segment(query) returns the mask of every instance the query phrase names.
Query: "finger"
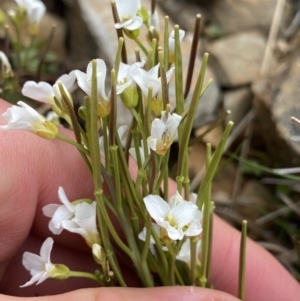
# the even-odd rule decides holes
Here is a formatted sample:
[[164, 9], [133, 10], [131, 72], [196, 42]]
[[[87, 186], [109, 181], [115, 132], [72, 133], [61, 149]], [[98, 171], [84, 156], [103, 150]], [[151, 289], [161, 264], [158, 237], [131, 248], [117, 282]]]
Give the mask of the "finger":
[[[21, 265], [22, 260], [22, 256], [25, 251], [30, 252], [35, 254], [39, 254], [40, 248], [43, 242], [41, 238], [31, 235], [27, 239], [25, 243], [20, 249], [14, 258], [10, 262], [0, 284], [0, 292], [8, 295], [28, 297], [33, 296], [53, 295], [63, 293], [77, 289], [90, 287], [97, 287], [100, 285], [93, 280], [81, 278], [71, 278], [61, 281], [50, 279], [48, 279], [40, 284], [20, 288], [20, 286], [30, 280], [30, 273]], [[79, 271], [91, 273], [93, 274], [98, 267], [95, 263], [90, 254], [69, 248], [65, 248], [58, 245], [54, 244], [51, 254], [51, 262], [57, 264], [63, 264], [73, 271]], [[140, 282], [133, 271], [122, 269], [124, 278], [128, 286], [140, 287]]]
[[[109, 288], [87, 289], [70, 292], [62, 295], [50, 296], [45, 297], [39, 300], [56, 301], [67, 301], [65, 300], [80, 301], [84, 300], [87, 301], [130, 301], [134, 300], [153, 301], [183, 301], [206, 301], [210, 300], [219, 301], [239, 301], [236, 298], [225, 293], [211, 290], [192, 287], [162, 287], [158, 288]], [[0, 301], [21, 301], [22, 299], [14, 297], [0, 295]], [[26, 301], [34, 301], [37, 299], [30, 299], [26, 298]]]
[[[274, 257], [268, 252], [250, 239], [247, 239], [246, 258], [246, 300], [251, 301], [262, 301], [266, 300], [279, 301], [285, 300], [294, 301], [299, 301], [300, 291], [300, 286], [296, 281]], [[212, 279], [213, 283], [216, 288], [229, 293], [233, 295], [237, 295], [238, 277], [240, 232], [237, 231], [220, 219], [216, 217], [214, 221], [213, 246], [212, 263]]]
[[[41, 207], [47, 203], [53, 203], [58, 201], [57, 192], [59, 186], [62, 186], [71, 200], [84, 197], [92, 196], [92, 182], [83, 161], [78, 153], [70, 146], [60, 141], [51, 141], [40, 138], [30, 133], [22, 131], [9, 131], [11, 132], [0, 131], [0, 227], [1, 231], [0, 242], [1, 249], [0, 256], [0, 262], [8, 261], [15, 254], [26, 238], [31, 228], [36, 212], [41, 215]], [[5, 111], [10, 105], [0, 100], [0, 112]], [[0, 120], [1, 124], [5, 123], [1, 118]]]

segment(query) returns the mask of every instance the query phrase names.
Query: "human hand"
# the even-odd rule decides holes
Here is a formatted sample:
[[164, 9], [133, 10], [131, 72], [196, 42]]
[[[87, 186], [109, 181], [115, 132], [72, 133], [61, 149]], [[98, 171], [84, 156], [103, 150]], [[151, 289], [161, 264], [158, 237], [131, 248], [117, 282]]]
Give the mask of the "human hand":
[[[29, 273], [22, 267], [21, 258], [24, 250], [37, 253], [45, 238], [51, 235], [48, 229], [48, 219], [43, 216], [41, 208], [49, 203], [58, 202], [57, 191], [59, 186], [63, 187], [70, 200], [86, 197], [93, 197], [93, 191], [92, 182], [80, 156], [74, 148], [60, 141], [51, 141], [42, 139], [26, 132], [8, 132], [0, 131], [0, 138], [0, 280], [0, 293], [0, 301], [16, 301], [20, 300], [7, 295], [22, 296], [51, 295], [58, 295], [46, 298], [54, 301], [77, 300], [105, 301], [110, 300], [116, 301], [127, 300], [199, 300], [224, 300], [233, 301], [237, 299], [219, 291], [198, 288], [182, 287], [166, 287], [149, 289], [141, 288], [109, 288], [77, 290], [66, 294], [61, 293], [81, 288], [94, 286], [93, 282], [77, 280], [73, 278], [69, 280], [59, 281], [50, 279], [39, 285], [22, 288], [18, 287], [28, 281], [30, 277]], [[279, 263], [267, 252], [249, 239], [247, 245], [246, 290], [246, 301], [262, 301], [266, 300], [279, 301], [285, 300], [294, 301], [299, 300], [300, 286]], [[215, 217], [212, 262], [212, 278], [215, 288], [236, 296], [238, 277], [239, 232], [235, 230], [219, 219]], [[95, 267], [92, 258], [85, 248], [77, 249], [81, 238], [69, 233], [64, 233], [54, 237], [55, 241], [52, 257], [52, 262], [63, 263], [77, 270], [93, 271]], [[138, 282], [132, 272], [124, 271], [129, 286], [137, 286]], [[4, 112], [10, 105], [0, 100], [0, 113]], [[64, 134], [72, 135], [64, 130]]]

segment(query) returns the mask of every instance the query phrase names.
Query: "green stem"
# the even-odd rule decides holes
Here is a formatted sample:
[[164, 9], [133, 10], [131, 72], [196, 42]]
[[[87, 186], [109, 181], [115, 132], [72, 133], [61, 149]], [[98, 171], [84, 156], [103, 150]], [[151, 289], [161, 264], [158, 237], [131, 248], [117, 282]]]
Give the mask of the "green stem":
[[136, 43], [147, 57], [148, 54], [148, 51], [147, 50], [140, 40], [139, 40], [137, 36], [135, 39], [134, 37], [134, 40]]
[[91, 273], [78, 271], [69, 271], [69, 277], [85, 278], [93, 280], [99, 283], [100, 283], [100, 282], [97, 276]]
[[86, 153], [84, 154], [89, 155], [89, 151], [81, 145], [76, 142], [73, 140], [67, 137], [60, 134], [57, 134], [56, 138], [60, 140], [65, 142], [74, 146], [81, 152]]
[[213, 155], [210, 163], [206, 173], [201, 184], [198, 192], [197, 203], [198, 207], [201, 209], [205, 201], [205, 199], [207, 195], [207, 191], [209, 188], [210, 183], [211, 183], [214, 176], [220, 160], [223, 153], [224, 147], [230, 132], [233, 126], [233, 122], [230, 121], [227, 125], [219, 143]]
[[245, 279], [246, 253], [246, 249], [247, 229], [247, 222], [245, 219], [242, 224], [242, 232], [240, 245], [240, 249], [239, 268], [239, 275], [238, 294], [238, 298], [242, 300], [242, 301], [245, 300]]
[[169, 17], [167, 16], [165, 16], [164, 37], [164, 64], [165, 70], [168, 70], [169, 66]]
[[[208, 261], [209, 243], [210, 217], [211, 216], [210, 212], [211, 201], [210, 203], [211, 193], [211, 181], [208, 185], [206, 192], [204, 204], [204, 210], [201, 206], [200, 210], [203, 210], [203, 223], [202, 244], [201, 269], [200, 270], [200, 282], [202, 287], [206, 287], [207, 279], [206, 277], [207, 273]], [[208, 168], [211, 162], [211, 144], [207, 144], [206, 153], [206, 168], [208, 171]]]
[[169, 276], [170, 285], [175, 286], [176, 282], [175, 281], [175, 268], [176, 254], [175, 254], [173, 249], [171, 245], [172, 244], [168, 244], [168, 249], [170, 257], [170, 261]]
[[198, 255], [196, 251], [197, 251], [197, 246], [198, 240], [197, 236], [195, 236], [190, 238], [190, 275], [191, 284], [194, 285], [195, 281], [196, 268], [197, 262], [197, 255]]
[[[184, 152], [188, 149], [188, 145], [193, 125], [194, 120], [203, 86], [204, 79], [206, 67], [208, 59], [208, 55], [206, 52], [203, 57], [201, 69], [199, 73], [196, 85], [189, 108], [187, 117], [185, 120], [181, 138], [179, 135], [179, 146], [180, 146], [178, 158], [178, 165], [177, 174], [181, 176], [183, 172], [183, 168]], [[184, 109], [183, 109], [181, 113], [183, 113]]]

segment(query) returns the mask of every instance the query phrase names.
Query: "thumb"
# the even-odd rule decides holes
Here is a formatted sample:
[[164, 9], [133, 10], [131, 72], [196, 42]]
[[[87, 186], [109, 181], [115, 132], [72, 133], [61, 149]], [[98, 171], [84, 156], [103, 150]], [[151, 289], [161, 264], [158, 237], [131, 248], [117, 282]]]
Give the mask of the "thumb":
[[[209, 300], [220, 301], [237, 301], [240, 300], [226, 293], [208, 289], [194, 287], [170, 287], [148, 288], [107, 288], [83, 289], [55, 296], [47, 296], [47, 301], [67, 301], [65, 300], [79, 301], [83, 300], [88, 301], [130, 301], [134, 300], [153, 301], [183, 301], [205, 301]], [[0, 301], [20, 301], [19, 297], [15, 297], [0, 295]], [[31, 299], [26, 298], [27, 301], [35, 301], [37, 298]]]

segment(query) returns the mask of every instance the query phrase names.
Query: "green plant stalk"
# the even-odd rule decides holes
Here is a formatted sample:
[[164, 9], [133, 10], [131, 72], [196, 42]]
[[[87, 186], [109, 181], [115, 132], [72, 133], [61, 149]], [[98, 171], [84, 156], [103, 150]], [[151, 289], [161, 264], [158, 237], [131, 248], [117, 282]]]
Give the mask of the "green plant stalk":
[[[141, 191], [141, 186], [143, 189], [143, 195], [147, 195], [147, 190], [144, 190], [144, 187], [141, 185], [143, 185], [143, 181], [146, 175], [145, 171], [138, 170], [137, 175], [135, 186], [136, 193], [139, 198], [142, 198], [142, 195], [140, 189]], [[141, 210], [141, 207], [138, 208]]]
[[184, 95], [184, 98], [186, 98], [190, 90], [192, 79], [194, 71], [195, 61], [197, 55], [198, 41], [199, 41], [200, 27], [201, 15], [197, 13], [195, 22], [193, 38], [190, 52], [188, 69], [186, 79]]
[[72, 146], [76, 147], [79, 151], [79, 152], [83, 152], [84, 154], [89, 155], [89, 151], [75, 141], [63, 135], [59, 134], [57, 134], [56, 139], [58, 139], [72, 145]]
[[190, 181], [189, 177], [188, 162], [189, 161], [188, 154], [188, 148], [187, 148], [184, 153], [183, 164], [183, 178], [184, 176], [183, 182], [184, 196], [186, 200], [189, 200], [190, 196]]
[[197, 236], [194, 236], [190, 238], [190, 280], [192, 285], [194, 285], [195, 281], [196, 274], [197, 256], [198, 255], [196, 251], [197, 251], [197, 244], [198, 240]]
[[[150, 87], [148, 88], [148, 92], [146, 106], [145, 118], [146, 132], [147, 137], [149, 137], [151, 133], [150, 134], [151, 128], [151, 103], [152, 99], [153, 89], [154, 88]], [[148, 148], [147, 151], [148, 153]]]
[[71, 271], [70, 269], [69, 274], [69, 278], [72, 277], [81, 278], [85, 278], [93, 280], [99, 283], [101, 283], [96, 275], [92, 274], [92, 273], [77, 271]]
[[[209, 242], [210, 234], [209, 236], [210, 230], [210, 221], [211, 213], [210, 215], [211, 209], [211, 200], [210, 202], [211, 196], [211, 181], [208, 185], [205, 198], [203, 212], [203, 222], [202, 245], [202, 253], [201, 260], [200, 277], [200, 281], [201, 287], [206, 287], [207, 280], [206, 276], [207, 274], [208, 260], [208, 256], [210, 241]], [[206, 167], [207, 171], [210, 165], [211, 161], [211, 144], [208, 143], [206, 147]], [[200, 210], [202, 209], [201, 207]]]
[[147, 264], [147, 257], [150, 246], [151, 232], [152, 225], [151, 222], [151, 216], [147, 213], [145, 217], [146, 225], [146, 232], [145, 243], [142, 252], [141, 256], [141, 260], [143, 264]]
[[206, 67], [208, 59], [208, 55], [206, 52], [203, 57], [201, 69], [199, 74], [198, 77], [196, 85], [188, 112], [187, 116], [184, 123], [184, 128], [182, 132], [182, 136], [180, 137], [179, 138], [179, 147], [178, 164], [177, 175], [182, 175], [184, 170], [183, 167], [184, 167], [183, 163], [185, 152], [188, 148], [189, 139], [190, 137], [196, 112], [200, 98], [201, 93], [203, 86], [204, 79]]
[[139, 200], [136, 193], [130, 173], [128, 167], [124, 152], [123, 153], [122, 146], [119, 136], [117, 134], [116, 138], [118, 147], [118, 152], [119, 156], [118, 157], [120, 161], [120, 166], [124, 179], [122, 179], [126, 184], [123, 185], [125, 185], [127, 184], [128, 187], [131, 195], [131, 198], [128, 198], [127, 202], [132, 202], [132, 204], [137, 203], [135, 204], [139, 204]]
[[[127, 56], [125, 42], [123, 33], [122, 29], [116, 29], [117, 34], [118, 38], [118, 39], [123, 38], [123, 42], [124, 44], [122, 48], [122, 62], [126, 64], [127, 64]], [[115, 23], [120, 23], [120, 19], [118, 15], [118, 10], [117, 12], [116, 4], [114, 0], [112, 0], [111, 3], [112, 11], [114, 22]]]
[[118, 41], [118, 47], [116, 56], [115, 60], [114, 71], [115, 69], [116, 78], [118, 78], [119, 67], [120, 65], [122, 53], [122, 49], [124, 44], [124, 38], [122, 37], [120, 37]]
[[156, 65], [157, 65], [158, 61], [157, 54], [158, 45], [158, 41], [155, 39], [153, 39], [151, 45], [152, 57], [151, 64], [149, 69], [150, 69]]
[[[158, 193], [163, 180], [164, 180], [165, 176], [165, 174], [168, 174], [168, 162], [170, 150], [169, 148], [167, 152], [163, 158], [162, 159], [162, 164], [160, 169], [159, 167], [160, 172], [159, 176], [156, 182], [154, 189], [154, 193]], [[168, 197], [167, 198], [168, 200]]]
[[137, 164], [139, 169], [141, 168], [142, 164], [141, 160], [141, 156], [139, 144], [139, 131], [137, 129], [133, 129], [135, 130], [132, 130], [132, 134], [134, 147], [136, 154]]
[[239, 274], [238, 293], [238, 298], [242, 300], [243, 301], [245, 300], [245, 279], [246, 259], [246, 249], [247, 229], [247, 222], [245, 219], [242, 223], [242, 229], [240, 247], [239, 267]]
[[206, 277], [207, 283], [206, 287], [210, 288], [211, 286], [211, 280], [210, 282], [211, 276], [211, 270], [212, 252], [213, 234], [213, 216], [214, 202], [210, 202], [210, 215], [209, 222], [210, 220], [209, 226], [208, 249], [207, 264], [206, 273]]
[[[101, 235], [101, 239], [103, 243], [106, 254], [112, 269], [118, 280], [121, 286], [126, 286], [126, 284], [119, 269], [112, 251], [107, 229], [109, 226], [113, 236], [115, 233], [115, 239], [118, 239], [118, 236], [115, 231], [108, 216], [107, 211], [104, 204], [103, 198], [104, 198], [103, 194], [101, 176], [101, 169], [100, 150], [97, 126], [97, 104], [98, 100], [97, 95], [97, 61], [93, 59], [92, 64], [92, 78], [91, 97], [90, 102], [87, 106], [87, 110], [89, 110], [87, 114], [88, 118], [87, 117], [88, 125], [87, 123], [88, 136], [90, 148], [90, 155], [92, 164], [93, 178], [94, 189], [94, 193], [96, 200], [97, 205], [100, 210], [99, 219], [98, 219], [100, 230]], [[125, 253], [127, 250], [127, 246], [125, 246], [124, 251]], [[123, 243], [120, 239], [119, 243]]]
[[101, 173], [100, 147], [99, 144], [98, 129], [97, 131], [98, 126], [97, 121], [98, 117], [97, 116], [97, 106], [98, 102], [97, 89], [97, 61], [93, 59], [92, 64], [92, 77], [91, 88], [90, 111], [90, 122], [88, 132], [90, 151], [91, 162], [93, 170], [93, 180], [95, 192], [102, 188]]
[[216, 149], [212, 157], [211, 162], [204, 177], [202, 182], [201, 183], [198, 193], [197, 202], [198, 207], [201, 209], [204, 203], [207, 196], [207, 191], [209, 188], [217, 168], [223, 152], [226, 141], [233, 126], [233, 122], [229, 121], [227, 125], [223, 134], [222, 135], [221, 140]]
[[[103, 200], [102, 199], [100, 206], [99, 206], [101, 214], [102, 219], [113, 238], [116, 243], [125, 254], [127, 254], [131, 259], [133, 255], [132, 252], [128, 246], [122, 241], [120, 237], [116, 231], [114, 226], [111, 221], [104, 204]], [[101, 237], [104, 243], [106, 240], [108, 246], [110, 245], [110, 241], [108, 237], [104, 239], [103, 240], [103, 236], [101, 231]], [[100, 195], [101, 195], [101, 200], [104, 196], [103, 197], [103, 192], [102, 191], [97, 194]]]
[[108, 118], [106, 117], [102, 119], [103, 131], [102, 131], [104, 147], [105, 161], [105, 166], [109, 173], [110, 171], [110, 158], [109, 147], [108, 130]]
[[[120, 176], [122, 176], [120, 168], [119, 170], [118, 150], [118, 146], [116, 145], [112, 145], [114, 146], [110, 146], [110, 151], [112, 156], [112, 160], [114, 172], [114, 177], [116, 189], [116, 202], [117, 210], [118, 214], [123, 214], [125, 219], [123, 204], [122, 195], [121, 193], [123, 189], [121, 184], [121, 180]], [[131, 202], [129, 197], [129, 199], [128, 204], [131, 215], [133, 218], [137, 218], [136, 212], [132, 202]], [[127, 188], [125, 184], [124, 186]], [[123, 227], [126, 225], [122, 225]]]
[[184, 178], [183, 176], [177, 176], [176, 178], [177, 186], [177, 190], [179, 193], [180, 195], [182, 191], [182, 189]]
[[147, 57], [148, 53], [148, 52], [146, 48], [143, 44], [139, 39], [140, 38], [136, 37], [134, 39], [135, 42]]
[[[58, 85], [62, 98], [62, 103], [65, 109], [67, 110], [75, 136], [77, 143], [82, 146], [81, 129], [81, 128], [77, 120], [77, 119], [73, 106], [72, 106], [68, 96], [66, 93], [62, 83], [60, 82], [59, 81]], [[87, 154], [85, 148], [83, 148], [85, 151], [81, 149], [77, 148], [92, 176], [92, 169], [91, 165], [87, 156]]]
[[143, 146], [145, 159], [147, 158], [148, 154], [148, 147], [146, 135], [141, 117], [140, 116], [136, 111], [135, 109], [130, 109], [130, 110], [136, 121], [138, 126], [138, 128], [142, 136]]
[[162, 94], [163, 102], [164, 106], [162, 107], [166, 108], [166, 107], [169, 103], [168, 85], [166, 75], [166, 70], [164, 67], [164, 61], [163, 52], [161, 51], [159, 51], [158, 54], [160, 65], [160, 74], [161, 80]]
[[[164, 199], [167, 200], [169, 196], [169, 168], [166, 168], [165, 173], [164, 171], [163, 187], [164, 187], [163, 191], [164, 195]], [[167, 162], [167, 166], [168, 165], [170, 153], [170, 149], [168, 149], [167, 153], [165, 155], [165, 161]]]
[[162, 244], [161, 241], [153, 227], [151, 227], [151, 234], [155, 242], [155, 246], [156, 244], [158, 254], [161, 260], [162, 271], [158, 274], [162, 275], [161, 278], [161, 279], [164, 284], [165, 285], [169, 285], [169, 283], [166, 278], [168, 274], [169, 268], [168, 262], [166, 256], [166, 255], [162, 248]]
[[164, 66], [165, 70], [168, 70], [169, 68], [169, 17], [167, 16], [165, 16], [164, 37]]
[[[109, 147], [112, 155], [112, 159], [114, 168], [114, 176], [116, 188], [117, 200], [117, 211], [120, 223], [123, 229], [129, 246], [132, 251], [130, 256], [136, 268], [143, 283], [147, 287], [151, 287], [154, 285], [152, 281], [150, 273], [147, 265], [143, 264], [140, 259], [140, 253], [134, 236], [134, 232], [130, 226], [129, 220], [127, 218], [124, 212], [123, 202], [121, 193], [122, 189], [120, 177], [120, 173], [118, 159], [118, 146], [114, 145]], [[130, 210], [134, 210], [134, 208], [130, 208]], [[134, 211], [130, 213], [134, 215]]]
[[175, 286], [176, 285], [175, 276], [176, 259], [176, 255], [171, 244], [169, 244], [167, 245], [170, 257], [169, 260], [170, 264], [169, 265], [169, 285]]
[[175, 264], [175, 275], [178, 281], [178, 284], [182, 286], [185, 286], [186, 284], [182, 278], [180, 273], [177, 267], [176, 266]]
[[116, 138], [117, 132], [116, 128], [117, 108], [117, 102], [116, 83], [116, 74], [114, 69], [112, 69], [111, 72], [111, 94], [110, 99], [111, 105], [111, 109], [109, 117], [109, 137], [110, 145], [115, 145], [116, 143]]
[[[144, 69], [147, 71], [151, 69], [154, 65], [154, 60], [153, 56], [156, 54], [154, 52], [151, 48], [148, 52], [148, 55], [146, 60]], [[152, 42], [152, 45], [155, 40], [156, 42], [155, 38]]]
[[[181, 42], [180, 44], [179, 26], [177, 25], [174, 26], [175, 38], [175, 83], [176, 103], [176, 113], [180, 115], [183, 113], [184, 109], [183, 85], [183, 76], [182, 63]], [[179, 128], [179, 140], [181, 136], [182, 132]]]

